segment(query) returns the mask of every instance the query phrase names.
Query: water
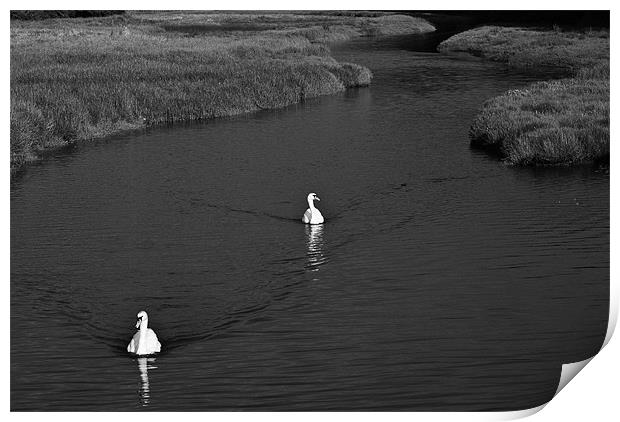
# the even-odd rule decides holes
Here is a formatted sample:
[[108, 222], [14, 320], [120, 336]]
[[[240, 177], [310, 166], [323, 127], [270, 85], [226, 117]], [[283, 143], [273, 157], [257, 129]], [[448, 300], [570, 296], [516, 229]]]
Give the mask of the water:
[[[468, 127], [483, 101], [508, 89], [520, 87], [542, 76], [516, 72], [499, 65], [438, 55], [423, 47], [433, 39], [419, 36], [350, 42], [334, 50], [338, 59], [369, 65], [375, 75], [373, 86], [279, 110], [201, 124], [157, 129], [98, 142], [32, 167], [11, 185], [11, 409], [20, 410], [508, 410], [536, 406], [551, 398], [559, 380], [561, 364], [588, 358], [600, 348], [606, 329], [609, 292], [609, 176], [586, 168], [527, 169], [508, 167], [486, 154], [469, 148]], [[165, 350], [156, 358], [131, 358], [124, 350], [134, 331], [135, 314], [145, 308]], [[322, 227], [307, 227], [299, 222], [311, 190], [323, 198], [319, 205], [328, 222]]]

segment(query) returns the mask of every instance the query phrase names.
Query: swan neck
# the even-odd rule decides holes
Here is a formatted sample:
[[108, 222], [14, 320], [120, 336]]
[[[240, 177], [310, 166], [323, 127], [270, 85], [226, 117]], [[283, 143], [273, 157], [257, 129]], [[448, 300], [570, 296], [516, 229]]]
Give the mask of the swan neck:
[[308, 198], [308, 201], [309, 207], [311, 210], [315, 210], [316, 208], [314, 206], [314, 200], [310, 198]]
[[139, 330], [140, 334], [138, 342], [136, 354], [144, 354], [146, 353], [147, 343], [146, 341], [148, 325], [148, 321], [147, 319], [143, 319], [141, 323], [140, 328]]

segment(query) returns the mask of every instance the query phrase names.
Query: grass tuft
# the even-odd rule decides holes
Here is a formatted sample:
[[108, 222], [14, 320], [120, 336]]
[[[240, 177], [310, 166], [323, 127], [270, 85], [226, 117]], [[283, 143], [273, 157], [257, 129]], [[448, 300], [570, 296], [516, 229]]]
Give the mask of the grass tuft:
[[605, 161], [609, 159], [609, 34], [601, 31], [584, 33], [553, 31], [544, 32], [514, 28], [483, 27], [459, 34], [443, 42], [438, 49], [443, 52], [464, 52], [522, 68], [551, 67], [562, 70], [570, 77], [556, 81], [535, 83], [523, 89], [510, 91], [486, 102], [470, 127], [471, 146], [484, 148], [496, 152], [509, 164], [534, 165], [566, 165]]

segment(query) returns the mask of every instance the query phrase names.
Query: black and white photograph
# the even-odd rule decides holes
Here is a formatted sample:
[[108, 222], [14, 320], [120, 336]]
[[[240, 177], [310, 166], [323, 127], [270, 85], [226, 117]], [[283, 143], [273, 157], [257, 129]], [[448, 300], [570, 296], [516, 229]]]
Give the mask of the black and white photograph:
[[610, 270], [610, 9], [523, 9], [452, 9], [382, 4], [306, 9], [297, 3], [233, 8], [225, 2], [195, 4], [195, 8], [127, 3], [123, 11], [95, 2], [78, 11], [46, 3], [43, 9], [10, 2], [10, 65], [6, 65], [10, 90], [10, 163], [8, 264], [7, 369], [11, 412], [530, 412], [542, 410], [609, 343], [615, 323]]

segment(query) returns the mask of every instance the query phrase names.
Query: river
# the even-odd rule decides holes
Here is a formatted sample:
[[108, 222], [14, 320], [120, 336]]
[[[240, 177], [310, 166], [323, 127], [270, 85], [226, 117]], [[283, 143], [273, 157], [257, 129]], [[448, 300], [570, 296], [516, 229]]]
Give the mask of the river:
[[[282, 109], [204, 123], [158, 128], [94, 142], [31, 167], [11, 184], [11, 410], [510, 410], [537, 406], [551, 398], [559, 380], [561, 364], [591, 357], [601, 345], [606, 331], [609, 301], [609, 176], [586, 167], [539, 169], [510, 167], [469, 146], [468, 128], [484, 100], [542, 78], [501, 65], [434, 54], [435, 35], [355, 40], [333, 48], [336, 58], [368, 66], [374, 73], [373, 85]], [[164, 347], [155, 358], [133, 358], [124, 350], [134, 332], [136, 313], [144, 308]], [[326, 224], [307, 228], [300, 222], [309, 192], [317, 192]]]

